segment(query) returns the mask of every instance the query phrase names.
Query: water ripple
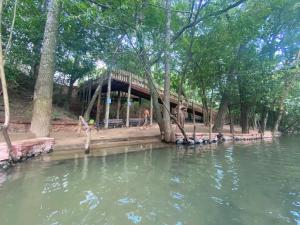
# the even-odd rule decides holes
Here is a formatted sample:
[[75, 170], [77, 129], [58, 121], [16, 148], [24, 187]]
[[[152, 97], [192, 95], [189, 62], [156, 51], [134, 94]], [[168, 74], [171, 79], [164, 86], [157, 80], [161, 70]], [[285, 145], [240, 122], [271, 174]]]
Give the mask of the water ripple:
[[80, 200], [80, 205], [87, 204], [89, 207], [89, 209], [94, 209], [100, 204], [100, 200], [99, 199], [93, 192], [89, 190], [90, 191], [85, 191], [85, 199], [81, 201]]
[[181, 200], [184, 198], [184, 195], [178, 192], [170, 192], [170, 196], [174, 199]]
[[133, 223], [136, 224], [140, 223], [142, 221], [142, 217], [138, 215], [137, 216], [134, 212], [130, 212], [126, 214], [128, 219], [129, 220]]

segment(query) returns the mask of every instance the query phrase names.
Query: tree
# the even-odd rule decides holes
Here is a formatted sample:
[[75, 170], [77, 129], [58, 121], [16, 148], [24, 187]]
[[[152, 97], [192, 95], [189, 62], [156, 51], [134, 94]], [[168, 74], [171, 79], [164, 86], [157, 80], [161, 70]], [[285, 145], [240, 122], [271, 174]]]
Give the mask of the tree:
[[34, 95], [33, 116], [32, 114], [31, 126], [30, 130], [37, 136], [41, 137], [50, 135], [50, 131], [52, 114], [52, 102], [53, 84], [53, 80], [55, 64], [55, 56], [57, 36], [59, 21], [59, 0], [50, 0], [49, 3], [46, 23], [45, 28], [41, 58], [38, 76], [36, 81]]
[[9, 124], [10, 120], [9, 101], [7, 89], [6, 78], [4, 68], [4, 62], [2, 50], [2, 41], [1, 28], [2, 16], [3, 4], [3, 0], [0, 0], [0, 76], [2, 91], [4, 102], [5, 119], [4, 124], [0, 126], [0, 128], [2, 131], [9, 153], [10, 154], [12, 147], [10, 139], [7, 131]]

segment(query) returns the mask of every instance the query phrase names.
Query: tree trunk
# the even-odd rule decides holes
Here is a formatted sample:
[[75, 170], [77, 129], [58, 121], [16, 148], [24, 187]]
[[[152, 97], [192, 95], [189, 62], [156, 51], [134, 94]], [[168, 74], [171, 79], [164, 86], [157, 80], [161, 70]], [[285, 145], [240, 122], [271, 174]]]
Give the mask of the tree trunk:
[[243, 80], [240, 74], [237, 78], [238, 83], [238, 87], [240, 98], [240, 124], [242, 129], [242, 133], [249, 133], [249, 118], [250, 106], [248, 101], [247, 103], [247, 96], [246, 98], [247, 89], [246, 91], [244, 85], [245, 81]]
[[230, 106], [228, 106], [229, 113], [230, 125], [230, 133], [233, 134], [234, 134], [235, 130], [234, 129], [234, 115]]
[[146, 79], [147, 77], [148, 84], [152, 98], [153, 102], [153, 106], [156, 120], [158, 124], [160, 129], [160, 133], [163, 134], [164, 130], [163, 117], [162, 118], [161, 108], [158, 99], [159, 97], [156, 91], [155, 92], [155, 87], [153, 81], [152, 82], [151, 72], [150, 68], [147, 68], [146, 75]]
[[249, 103], [241, 102], [240, 106], [241, 108], [241, 123], [242, 133], [249, 133]]
[[4, 108], [5, 116], [5, 120], [3, 125], [1, 125], [1, 129], [7, 146], [9, 156], [11, 154], [12, 146], [10, 138], [8, 134], [8, 128], [10, 120], [10, 115], [9, 100], [8, 96], [6, 80], [4, 68], [4, 62], [2, 48], [2, 35], [1, 30], [2, 18], [3, 0], [0, 0], [0, 77], [2, 90], [3, 94]]
[[90, 118], [90, 114], [94, 105], [100, 90], [101, 88], [102, 90], [102, 85], [103, 81], [104, 80], [100, 79], [99, 83], [92, 97], [91, 101], [90, 101], [88, 106], [84, 114], [84, 118], [86, 122], [87, 121], [88, 122]]
[[208, 102], [206, 94], [206, 90], [205, 83], [203, 79], [202, 78], [200, 83], [201, 85], [201, 92], [200, 92], [202, 104], [203, 112], [203, 121], [205, 126], [209, 126], [209, 115]]
[[203, 121], [205, 126], [208, 126], [209, 124], [209, 111], [207, 103], [207, 100], [205, 96], [203, 99], [202, 97], [202, 101], [203, 117]]
[[253, 125], [252, 126], [254, 131], [257, 130], [257, 116], [255, 112], [254, 111], [253, 117], [253, 121], [252, 119]]
[[31, 74], [32, 72], [32, 77], [35, 79], [37, 79], [39, 70], [39, 63], [37, 62], [35, 62], [33, 66], [32, 70]]
[[279, 130], [278, 129], [280, 122], [282, 118], [282, 116], [284, 112], [284, 110], [282, 106], [278, 111], [277, 114], [276, 118], [272, 132], [275, 133]]
[[229, 101], [228, 96], [226, 93], [223, 93], [222, 97], [218, 111], [216, 118], [215, 123], [213, 127], [213, 132], [223, 132], [223, 126], [225, 122], [226, 117], [226, 113], [227, 113]]
[[170, 37], [171, 9], [170, 0], [165, 0], [165, 13], [166, 17], [165, 30], [165, 47], [164, 62], [165, 66], [164, 79], [164, 97], [163, 99], [165, 103], [167, 108], [163, 108], [163, 112], [164, 132], [164, 141], [167, 142], [171, 142], [172, 140], [172, 133], [171, 121], [169, 113], [170, 109], [170, 48]]
[[70, 108], [70, 103], [72, 98], [73, 86], [75, 81], [70, 80], [70, 82], [68, 88], [67, 94], [64, 102], [64, 109], [69, 110]]
[[36, 81], [34, 95], [33, 116], [32, 114], [31, 126], [30, 130], [37, 136], [41, 137], [50, 135], [51, 120], [52, 114], [52, 105], [53, 85], [53, 81], [55, 62], [55, 55], [57, 36], [58, 27], [59, 21], [59, 0], [50, 0], [48, 8], [47, 18], [44, 35], [42, 52], [39, 71], [38, 77]]
[[267, 109], [265, 109], [263, 113], [262, 118], [261, 131], [263, 135], [266, 129], [268, 118], [269, 113]]

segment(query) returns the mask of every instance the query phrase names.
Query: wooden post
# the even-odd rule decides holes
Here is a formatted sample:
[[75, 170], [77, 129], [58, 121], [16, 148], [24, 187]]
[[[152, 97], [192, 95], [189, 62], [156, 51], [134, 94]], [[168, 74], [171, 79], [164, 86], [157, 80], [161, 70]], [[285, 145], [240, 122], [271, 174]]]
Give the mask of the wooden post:
[[82, 128], [82, 124], [83, 125], [86, 132], [87, 137], [86, 138], [85, 149], [85, 153], [88, 153], [90, 148], [91, 132], [91, 130], [88, 124], [81, 115], [80, 117], [79, 115], [79, 121], [78, 134], [80, 134]]
[[196, 137], [196, 132], [195, 117], [195, 113], [194, 104], [192, 101], [192, 105], [193, 117], [193, 138], [195, 141]]
[[127, 96], [127, 105], [126, 120], [126, 127], [129, 127], [129, 120], [130, 114], [131, 98], [131, 88], [132, 76], [130, 73], [129, 78], [129, 84]]
[[100, 125], [100, 110], [101, 102], [102, 88], [102, 84], [98, 94], [97, 104], [96, 119], [96, 123], [97, 131], [99, 131]]
[[212, 110], [213, 95], [213, 90], [212, 93], [210, 105], [210, 116], [209, 120], [210, 118], [209, 125], [209, 141], [212, 141], [212, 122], [213, 110], [212, 112], [213, 108]]
[[107, 92], [106, 103], [105, 119], [105, 124], [104, 128], [107, 129], [108, 127], [109, 114], [111, 101], [110, 94], [111, 96], [111, 80], [112, 74], [111, 70], [109, 71], [108, 82]]
[[117, 104], [117, 113], [116, 118], [119, 119], [120, 115], [121, 100], [120, 90], [119, 92], [118, 90]]
[[154, 124], [153, 123], [153, 101], [152, 96], [150, 93], [151, 98], [150, 99], [150, 125]]

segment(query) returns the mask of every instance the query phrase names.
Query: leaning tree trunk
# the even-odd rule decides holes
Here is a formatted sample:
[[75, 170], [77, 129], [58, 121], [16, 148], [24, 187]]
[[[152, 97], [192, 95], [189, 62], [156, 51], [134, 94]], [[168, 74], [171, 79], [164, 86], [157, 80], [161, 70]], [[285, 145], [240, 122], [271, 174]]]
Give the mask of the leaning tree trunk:
[[215, 132], [223, 132], [223, 127], [225, 122], [226, 116], [226, 114], [228, 110], [228, 106], [229, 102], [228, 95], [225, 93], [223, 93], [222, 97], [218, 111], [216, 118], [215, 123], [212, 129], [214, 133]]
[[35, 86], [34, 97], [33, 113], [31, 122], [31, 126], [30, 130], [37, 136], [41, 137], [50, 135], [51, 120], [52, 112], [53, 81], [55, 62], [55, 52], [56, 48], [57, 34], [59, 22], [59, 0], [50, 0], [48, 6], [47, 21], [46, 21], [41, 58], [38, 77], [37, 78]]
[[164, 81], [164, 97], [163, 99], [165, 103], [167, 108], [163, 107], [163, 111], [164, 141], [167, 142], [171, 142], [172, 140], [172, 133], [171, 121], [169, 113], [170, 109], [170, 48], [170, 29], [171, 17], [170, 0], [165, 0], [165, 12], [166, 16], [165, 33], [165, 49], [164, 62], [165, 66]]
[[147, 67], [146, 70], [146, 76], [148, 83], [148, 84], [153, 101], [153, 106], [156, 120], [158, 124], [160, 129], [160, 130], [161, 135], [164, 131], [163, 116], [162, 118], [161, 108], [158, 100], [159, 98], [158, 94], [155, 89], [156, 88], [153, 82], [150, 68]]
[[88, 122], [90, 118], [90, 114], [92, 110], [93, 107], [98, 95], [99, 95], [100, 91], [102, 88], [103, 79], [99, 78], [100, 80], [98, 85], [92, 97], [91, 101], [90, 101], [88, 106], [84, 114], [84, 120]]
[[9, 97], [8, 99], [8, 95], [7, 88], [5, 73], [4, 68], [4, 60], [2, 50], [2, 37], [1, 32], [2, 14], [3, 4], [3, 0], [0, 0], [0, 76], [1, 84], [3, 95], [4, 106], [5, 118], [4, 124], [0, 127], [2, 131], [4, 138], [5, 141], [7, 145], [8, 153], [11, 154], [12, 147], [10, 139], [8, 133], [8, 128], [10, 120]]

